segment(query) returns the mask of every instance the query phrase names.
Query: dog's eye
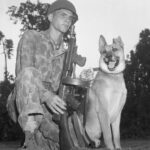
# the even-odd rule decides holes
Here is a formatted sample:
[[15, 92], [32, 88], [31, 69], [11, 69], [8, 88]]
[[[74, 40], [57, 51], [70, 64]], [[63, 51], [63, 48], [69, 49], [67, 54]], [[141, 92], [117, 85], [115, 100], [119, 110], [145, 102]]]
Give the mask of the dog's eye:
[[117, 48], [113, 48], [112, 51], [116, 52], [118, 49]]

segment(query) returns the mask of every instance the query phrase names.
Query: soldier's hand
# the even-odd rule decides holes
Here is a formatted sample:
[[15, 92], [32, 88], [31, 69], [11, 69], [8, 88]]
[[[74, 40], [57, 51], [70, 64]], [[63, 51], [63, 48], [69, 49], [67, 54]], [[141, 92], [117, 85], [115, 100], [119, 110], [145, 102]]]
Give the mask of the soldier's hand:
[[94, 79], [94, 72], [93, 68], [88, 68], [90, 69], [84, 69], [80, 74], [80, 78], [87, 81], [90, 81]]
[[48, 105], [52, 112], [56, 114], [63, 114], [64, 112], [65, 109], [66, 111], [66, 104], [59, 96], [55, 95], [52, 99], [52, 100], [48, 102]]

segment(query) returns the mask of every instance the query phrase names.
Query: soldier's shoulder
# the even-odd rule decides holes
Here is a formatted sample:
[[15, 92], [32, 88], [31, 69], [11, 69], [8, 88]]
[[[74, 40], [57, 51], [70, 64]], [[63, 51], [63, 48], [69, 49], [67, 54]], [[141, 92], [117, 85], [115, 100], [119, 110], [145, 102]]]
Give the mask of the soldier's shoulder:
[[35, 38], [39, 36], [40, 36], [39, 32], [35, 30], [27, 30], [23, 33], [22, 37], [25, 38], [26, 38], [30, 39]]

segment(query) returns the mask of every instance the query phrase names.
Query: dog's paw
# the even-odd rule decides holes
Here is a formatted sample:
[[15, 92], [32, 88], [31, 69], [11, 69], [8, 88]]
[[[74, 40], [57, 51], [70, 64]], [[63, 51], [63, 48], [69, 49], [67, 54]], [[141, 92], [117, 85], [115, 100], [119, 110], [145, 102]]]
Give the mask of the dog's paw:
[[96, 141], [91, 141], [89, 145], [89, 147], [93, 148], [97, 148], [100, 147], [100, 143], [101, 144], [100, 140], [94, 140]]
[[101, 142], [101, 141], [97, 139], [93, 142], [95, 143], [95, 147], [98, 148], [100, 146]]

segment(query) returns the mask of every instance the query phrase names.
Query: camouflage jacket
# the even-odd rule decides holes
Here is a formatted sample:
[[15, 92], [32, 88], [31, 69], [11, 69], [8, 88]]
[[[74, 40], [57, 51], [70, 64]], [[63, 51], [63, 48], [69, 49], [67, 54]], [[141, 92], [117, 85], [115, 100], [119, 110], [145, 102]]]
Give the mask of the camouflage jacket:
[[[40, 75], [40, 82], [38, 82], [40, 88], [39, 89], [39, 94], [41, 94], [40, 97], [44, 99], [45, 97], [45, 99], [51, 95], [51, 98], [57, 90], [58, 90], [62, 71], [63, 69], [64, 53], [68, 50], [66, 44], [62, 41], [61, 45], [60, 46], [57, 50], [53, 42], [50, 38], [48, 30], [39, 32], [32, 30], [30, 30], [25, 32], [19, 42], [17, 50], [16, 67], [16, 83], [19, 81], [25, 69], [28, 70], [37, 70]], [[12, 92], [8, 98], [7, 107], [9, 113], [12, 119], [13, 119], [16, 123], [17, 119], [15, 115], [15, 111], [13, 106], [14, 104], [16, 92]], [[42, 83], [43, 83], [43, 81], [50, 84], [51, 86], [51, 90], [47, 89]], [[15, 87], [14, 91], [18, 91]], [[43, 101], [42, 99], [40, 100]]]
[[65, 49], [65, 44], [63, 41], [59, 49], [57, 51], [55, 46], [50, 38], [48, 30], [39, 32], [31, 30], [26, 32], [25, 32], [20, 41], [18, 45], [17, 53], [16, 66], [16, 78], [20, 72], [25, 68], [29, 67], [33, 67], [37, 69], [41, 73], [42, 81], [45, 81], [51, 83], [51, 84], [53, 91], [57, 91], [59, 86], [60, 80], [61, 75], [63, 67], [64, 53], [67, 49], [66, 47]]

